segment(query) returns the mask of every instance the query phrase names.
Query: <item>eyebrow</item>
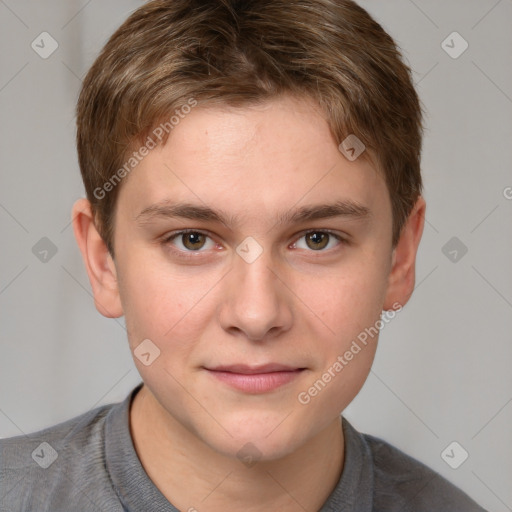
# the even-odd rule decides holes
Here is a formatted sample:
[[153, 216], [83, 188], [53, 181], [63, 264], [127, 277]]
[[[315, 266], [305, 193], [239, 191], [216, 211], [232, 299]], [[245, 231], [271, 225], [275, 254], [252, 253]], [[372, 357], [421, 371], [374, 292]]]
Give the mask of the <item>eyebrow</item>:
[[[238, 226], [241, 220], [240, 216], [226, 214], [221, 210], [215, 210], [205, 205], [200, 205], [186, 202], [174, 203], [167, 201], [163, 201], [144, 208], [135, 218], [139, 224], [144, 224], [160, 218], [181, 218], [193, 220], [216, 222], [229, 226]], [[304, 206], [297, 209], [278, 213], [275, 225], [296, 224], [303, 222], [338, 217], [343, 217], [356, 220], [371, 217], [371, 209], [352, 200], [340, 200], [333, 203]]]

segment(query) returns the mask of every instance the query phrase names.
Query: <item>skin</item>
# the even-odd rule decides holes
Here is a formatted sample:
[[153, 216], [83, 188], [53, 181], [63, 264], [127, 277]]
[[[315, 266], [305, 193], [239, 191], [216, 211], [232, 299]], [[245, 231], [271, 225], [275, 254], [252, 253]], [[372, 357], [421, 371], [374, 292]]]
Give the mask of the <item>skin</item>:
[[[88, 200], [78, 200], [73, 209], [74, 231], [84, 259], [98, 311], [109, 318], [125, 315], [131, 351], [148, 338], [160, 349], [160, 355], [148, 366], [133, 358], [145, 384], [132, 403], [130, 425], [136, 451], [148, 475], [164, 495], [180, 510], [218, 511], [223, 510], [318, 510], [337, 484], [343, 468], [344, 448], [340, 414], [358, 393], [369, 373], [377, 345], [376, 336], [307, 404], [299, 403], [298, 394], [308, 390], [366, 328], [374, 325], [383, 311], [407, 303], [414, 287], [416, 254], [424, 226], [425, 202], [420, 196], [395, 247], [391, 244], [392, 225], [391, 202], [383, 176], [362, 156], [351, 162], [340, 153], [318, 108], [310, 101], [284, 96], [254, 108], [196, 107], [173, 130], [166, 144], [153, 149], [122, 183], [116, 211], [113, 260], [94, 225]], [[270, 361], [304, 369], [292, 381], [269, 392], [248, 393], [231, 388], [204, 368], [222, 364], [264, 364]], [[166, 201], [186, 201], [238, 216], [239, 223], [139, 215], [146, 207]], [[359, 219], [347, 216], [278, 224], [278, 214], [293, 212], [301, 207], [333, 202], [347, 199], [369, 209], [368, 215]], [[241, 242], [251, 235], [263, 250], [260, 256], [249, 264], [235, 251]], [[249, 468], [236, 455], [248, 441], [258, 449], [257, 462]], [[194, 229], [207, 235], [190, 241], [190, 236], [169, 237], [180, 229]], [[348, 244], [323, 234], [326, 229], [346, 239]], [[304, 235], [318, 233], [313, 242]]]

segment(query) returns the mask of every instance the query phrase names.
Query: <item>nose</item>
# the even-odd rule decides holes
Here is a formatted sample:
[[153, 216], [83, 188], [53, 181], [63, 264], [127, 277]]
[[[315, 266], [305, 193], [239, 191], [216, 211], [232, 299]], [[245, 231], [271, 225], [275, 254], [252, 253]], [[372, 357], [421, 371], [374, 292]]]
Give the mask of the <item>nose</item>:
[[249, 263], [235, 254], [232, 271], [227, 275], [226, 285], [227, 289], [219, 309], [219, 321], [223, 329], [233, 335], [244, 336], [252, 341], [264, 340], [268, 338], [273, 338], [291, 328], [293, 317], [292, 300], [294, 296], [287, 286], [284, 277], [273, 268], [271, 257], [264, 252], [254, 261]]

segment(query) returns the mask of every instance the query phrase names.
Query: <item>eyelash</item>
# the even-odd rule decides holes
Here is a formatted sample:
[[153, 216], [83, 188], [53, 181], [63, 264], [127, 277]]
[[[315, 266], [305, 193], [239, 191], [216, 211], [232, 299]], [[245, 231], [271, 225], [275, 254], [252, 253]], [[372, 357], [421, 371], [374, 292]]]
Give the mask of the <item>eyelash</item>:
[[[341, 243], [338, 245], [349, 245], [349, 241], [340, 235], [328, 229], [310, 229], [306, 231], [303, 231], [293, 244], [297, 243], [302, 238], [308, 234], [313, 233], [323, 233], [333, 237]], [[162, 245], [166, 246], [170, 246], [172, 241], [182, 235], [189, 233], [194, 233], [206, 236], [213, 240], [209, 232], [193, 229], [187, 229], [174, 232], [167, 236], [162, 241]], [[189, 260], [198, 257], [193, 254], [200, 254], [205, 251], [197, 250], [199, 251], [185, 251], [173, 248], [172, 250], [178, 257]], [[320, 253], [334, 250], [337, 248], [330, 248], [332, 249], [315, 251], [311, 250], [310, 252], [316, 252]]]

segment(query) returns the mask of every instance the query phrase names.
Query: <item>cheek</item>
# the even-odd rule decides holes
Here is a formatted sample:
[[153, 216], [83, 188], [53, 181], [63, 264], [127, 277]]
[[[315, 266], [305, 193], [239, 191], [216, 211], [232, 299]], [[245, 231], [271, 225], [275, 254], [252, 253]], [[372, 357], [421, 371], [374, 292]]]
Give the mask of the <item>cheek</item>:
[[344, 410], [357, 394], [363, 385], [370, 371], [376, 351], [379, 332], [377, 327], [381, 312], [384, 286], [380, 286], [376, 275], [369, 272], [363, 276], [355, 273], [348, 277], [335, 281], [328, 294], [319, 287], [315, 295], [316, 301], [311, 303], [312, 309], [316, 306], [321, 313], [322, 324], [316, 334], [318, 345], [317, 360], [318, 364], [302, 388], [297, 398], [302, 407], [306, 407], [311, 414], [323, 418], [327, 412], [339, 414]]
[[119, 284], [120, 294], [124, 309], [129, 340], [132, 351], [143, 339], [151, 339], [164, 355], [168, 351], [173, 353], [172, 361], [177, 361], [192, 348], [209, 317], [208, 300], [203, 300], [215, 283], [215, 276], [207, 273], [185, 276], [159, 260], [151, 260], [151, 255], [147, 254], [143, 264], [137, 264], [136, 257], [122, 266], [121, 277]]
[[381, 313], [386, 289], [386, 276], [379, 265], [365, 263], [362, 258], [359, 263], [352, 264], [336, 269], [327, 269], [325, 273], [314, 278], [303, 279], [297, 284], [296, 293], [306, 305], [305, 312], [309, 309], [310, 317], [315, 316], [319, 319], [318, 323], [321, 329], [323, 340], [332, 340], [331, 344], [334, 349], [341, 349], [351, 338], [356, 336], [366, 327], [375, 323]]

